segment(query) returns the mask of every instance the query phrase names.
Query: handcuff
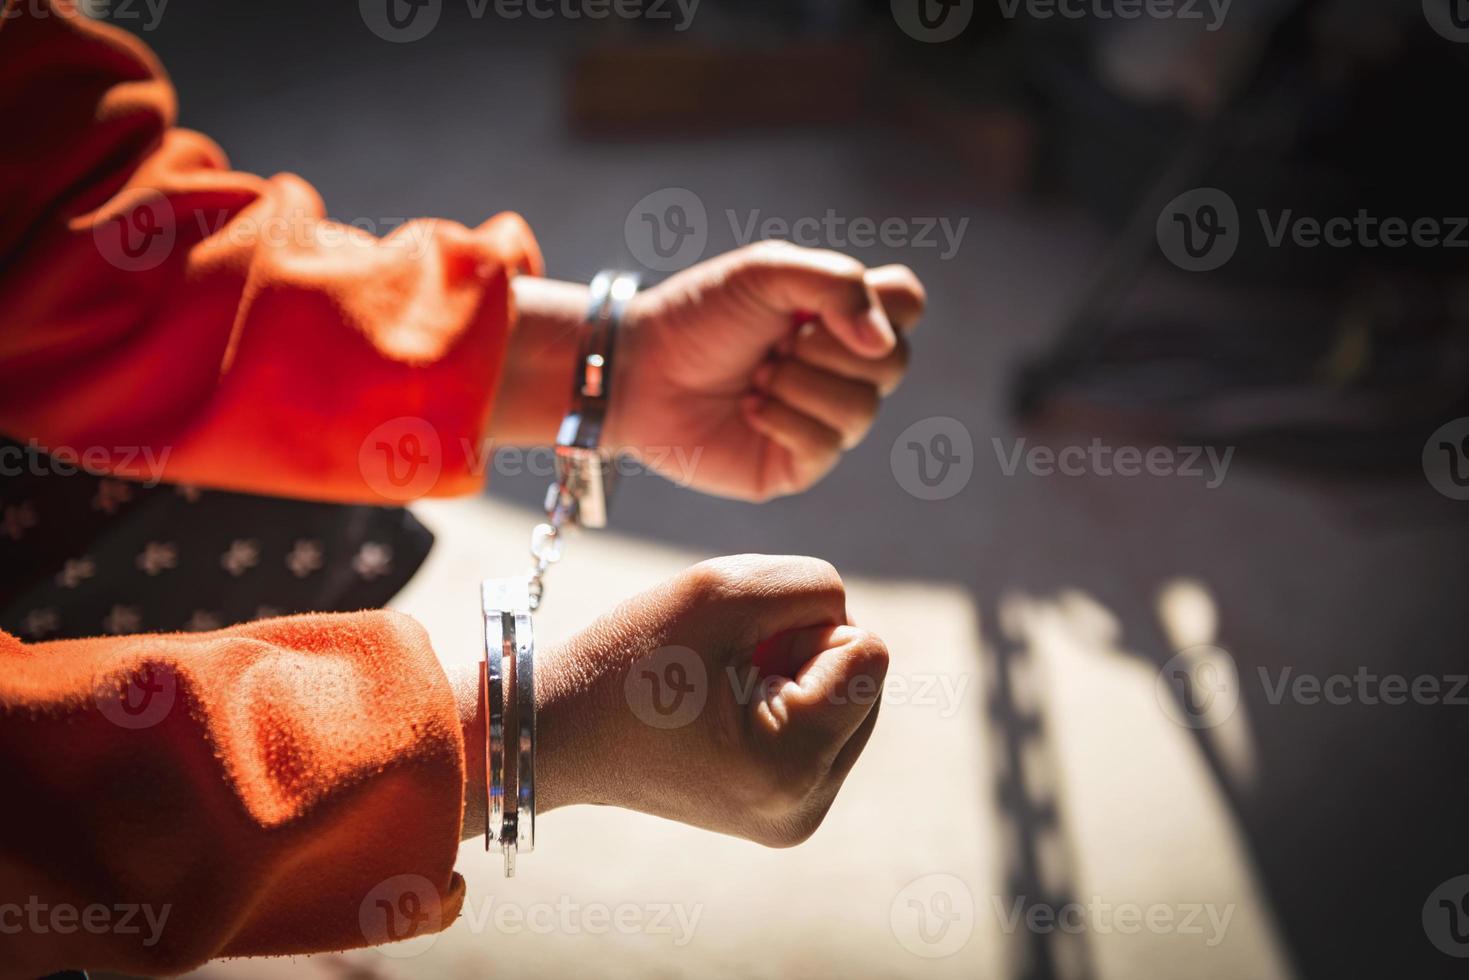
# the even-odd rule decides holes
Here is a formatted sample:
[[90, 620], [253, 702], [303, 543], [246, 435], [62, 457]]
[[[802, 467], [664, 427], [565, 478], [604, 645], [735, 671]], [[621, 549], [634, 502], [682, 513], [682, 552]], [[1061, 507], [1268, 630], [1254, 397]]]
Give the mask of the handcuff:
[[[517, 853], [533, 851], [535, 836], [535, 743], [534, 634], [532, 618], [544, 595], [544, 577], [549, 567], [560, 559], [564, 532], [570, 527], [604, 528], [615, 474], [600, 444], [608, 410], [617, 334], [628, 302], [639, 288], [638, 274], [620, 271], [602, 271], [591, 282], [588, 312], [579, 348], [570, 409], [560, 425], [555, 446], [555, 478], [545, 497], [546, 521], [536, 525], [531, 536], [532, 567], [529, 574], [485, 580], [481, 588], [485, 646], [486, 788], [487, 792], [485, 849], [498, 843], [504, 855], [505, 877], [514, 877]], [[509, 780], [513, 758], [514, 782]]]

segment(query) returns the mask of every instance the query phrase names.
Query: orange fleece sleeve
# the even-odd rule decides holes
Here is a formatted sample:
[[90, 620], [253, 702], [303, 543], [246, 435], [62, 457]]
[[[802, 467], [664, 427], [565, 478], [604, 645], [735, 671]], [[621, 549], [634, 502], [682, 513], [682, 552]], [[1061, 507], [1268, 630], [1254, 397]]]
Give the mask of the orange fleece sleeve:
[[28, 645], [0, 632], [0, 761], [6, 805], [0, 808], [0, 977], [34, 977], [64, 968], [114, 970], [141, 975], [178, 973], [218, 956], [284, 954], [357, 947], [438, 930], [454, 921], [463, 898], [463, 881], [452, 871], [462, 818], [464, 742], [451, 689], [420, 626], [411, 618], [391, 612], [283, 617], [217, 632], [72, 640]]
[[[513, 317], [512, 276], [542, 269], [535, 241], [519, 216], [504, 213], [473, 229], [448, 221], [412, 221], [382, 239], [324, 218], [324, 203], [308, 184], [289, 174], [266, 179], [229, 170], [223, 152], [203, 135], [175, 127], [175, 95], [156, 59], [140, 41], [121, 30], [80, 17], [63, 0], [0, 0], [0, 375], [0, 430], [17, 439], [106, 453], [115, 475], [147, 478], [142, 458], [162, 459], [165, 480], [275, 495], [382, 504], [420, 495], [471, 493], [482, 483], [478, 460]], [[429, 475], [400, 496], [375, 455], [386, 445], [429, 463]]]

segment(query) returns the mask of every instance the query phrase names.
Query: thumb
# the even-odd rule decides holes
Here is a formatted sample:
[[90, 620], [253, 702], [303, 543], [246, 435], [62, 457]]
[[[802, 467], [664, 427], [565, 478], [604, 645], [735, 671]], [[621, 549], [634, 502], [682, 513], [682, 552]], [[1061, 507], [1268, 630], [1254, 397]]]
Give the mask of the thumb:
[[766, 694], [755, 707], [760, 720], [781, 739], [793, 738], [811, 745], [820, 756], [824, 766], [829, 766], [877, 707], [888, 665], [888, 651], [880, 638], [857, 627], [828, 625], [788, 631], [765, 643], [759, 652], [758, 662], [769, 681], [762, 687]]
[[806, 248], [788, 244], [762, 243], [743, 253], [734, 253], [747, 261], [752, 284], [765, 302], [783, 313], [815, 315], [842, 344], [858, 355], [875, 359], [887, 355], [897, 343], [894, 328], [867, 279], [865, 267], [855, 259], [833, 251]]

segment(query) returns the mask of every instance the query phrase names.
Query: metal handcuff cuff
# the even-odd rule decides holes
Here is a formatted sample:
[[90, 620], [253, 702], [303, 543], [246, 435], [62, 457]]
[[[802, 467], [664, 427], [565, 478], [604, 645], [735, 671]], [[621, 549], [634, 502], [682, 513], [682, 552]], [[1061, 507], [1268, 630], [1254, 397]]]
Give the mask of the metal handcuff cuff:
[[[517, 853], [533, 851], [535, 824], [535, 743], [534, 636], [531, 616], [543, 599], [545, 571], [560, 558], [564, 530], [571, 526], [604, 527], [614, 474], [600, 442], [608, 408], [617, 333], [628, 301], [637, 291], [639, 280], [634, 272], [602, 271], [591, 282], [588, 316], [579, 350], [571, 406], [559, 429], [555, 449], [555, 481], [548, 488], [545, 504], [546, 521], [533, 528], [531, 543], [532, 569], [527, 575], [490, 579], [482, 583], [485, 650], [486, 783], [487, 793], [485, 850], [498, 842], [504, 854], [506, 877], [513, 877]], [[514, 760], [514, 781], [508, 779], [510, 759]]]

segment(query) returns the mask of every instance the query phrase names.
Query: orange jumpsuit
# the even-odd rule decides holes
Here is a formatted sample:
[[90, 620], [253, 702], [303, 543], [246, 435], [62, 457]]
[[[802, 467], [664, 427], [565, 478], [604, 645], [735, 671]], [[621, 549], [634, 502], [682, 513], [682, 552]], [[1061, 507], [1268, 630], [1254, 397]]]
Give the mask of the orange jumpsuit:
[[[221, 150], [203, 135], [174, 127], [175, 95], [156, 59], [134, 36], [80, 16], [59, 0], [4, 0], [0, 56], [0, 433], [47, 446], [167, 448], [165, 480], [209, 487], [330, 500], [384, 503], [358, 458], [368, 433], [398, 416], [422, 418], [443, 437], [435, 495], [473, 492], [479, 484], [472, 447], [481, 445], [514, 315], [509, 280], [517, 273], [539, 274], [541, 257], [522, 219], [504, 213], [473, 229], [440, 220], [377, 239], [324, 220], [321, 198], [299, 178], [232, 173]], [[105, 968], [138, 974], [176, 973], [218, 956], [291, 953], [360, 946], [387, 938], [372, 922], [384, 882], [412, 881], [413, 902], [386, 901], [427, 929], [452, 923], [464, 889], [454, 871], [464, 793], [464, 741], [450, 688], [422, 628], [402, 614], [367, 612], [277, 619], [204, 634], [128, 636], [27, 644], [0, 632], [0, 977], [34, 976], [62, 968]], [[104, 468], [138, 478], [121, 455]]]

